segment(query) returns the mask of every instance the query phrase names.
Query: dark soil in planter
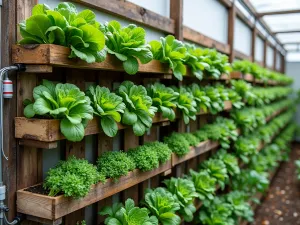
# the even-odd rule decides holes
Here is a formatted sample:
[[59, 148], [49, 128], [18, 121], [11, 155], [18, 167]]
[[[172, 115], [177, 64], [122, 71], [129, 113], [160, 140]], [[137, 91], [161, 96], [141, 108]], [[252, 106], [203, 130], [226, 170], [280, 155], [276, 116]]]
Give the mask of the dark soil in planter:
[[295, 160], [300, 159], [300, 144], [295, 144], [294, 143], [289, 162], [283, 162], [279, 170], [273, 180], [268, 193], [260, 206], [256, 209], [255, 222], [251, 225], [295, 225], [300, 224], [300, 182], [296, 178], [296, 171]]
[[[46, 190], [44, 189], [42, 184], [38, 184], [40, 185], [36, 185], [25, 189], [23, 190], [26, 191], [33, 193], [44, 195], [49, 195], [49, 190]], [[61, 194], [59, 192], [59, 194], [57, 196]]]

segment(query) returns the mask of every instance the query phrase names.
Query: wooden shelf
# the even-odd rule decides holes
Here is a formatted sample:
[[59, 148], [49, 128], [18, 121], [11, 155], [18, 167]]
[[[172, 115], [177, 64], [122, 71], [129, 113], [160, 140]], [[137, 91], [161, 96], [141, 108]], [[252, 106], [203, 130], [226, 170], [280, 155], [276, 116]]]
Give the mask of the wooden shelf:
[[218, 147], [220, 142], [208, 140], [198, 144], [196, 147], [190, 147], [190, 152], [185, 155], [181, 157], [173, 153], [172, 154], [172, 166], [174, 166], [181, 163], [191, 159], [206, 152]]
[[265, 81], [256, 79], [252, 74], [242, 74], [242, 73], [238, 71], [234, 71], [230, 73], [230, 79], [239, 79], [244, 80], [251, 83], [258, 84], [265, 84], [274, 86], [279, 85], [284, 85], [283, 83], [277, 82], [273, 80], [271, 80]]
[[[63, 140], [65, 139], [64, 135], [60, 131], [60, 120], [56, 119], [41, 119], [33, 118], [29, 119], [24, 117], [15, 117], [15, 138], [21, 139], [19, 141], [20, 145], [35, 147], [37, 148], [52, 149], [57, 147], [57, 141]], [[87, 126], [85, 129], [85, 136], [96, 134], [103, 132], [103, 131], [99, 125], [99, 119], [95, 117], [93, 120], [89, 121]], [[169, 119], [162, 117], [162, 113], [157, 113], [153, 119], [153, 125], [166, 126], [170, 124]], [[232, 109], [232, 103], [229, 101], [224, 101], [224, 110], [228, 111]], [[122, 130], [128, 128], [128, 126], [118, 123], [118, 130]], [[181, 118], [180, 112], [175, 110], [176, 118]], [[204, 112], [202, 109], [197, 115], [209, 114], [209, 112]]]
[[275, 112], [266, 118], [266, 122], [272, 121], [271, 120], [279, 115], [284, 112], [289, 108], [285, 107]]
[[[60, 131], [60, 120], [56, 119], [30, 119], [23, 117], [15, 117], [15, 138], [38, 141], [43, 142], [53, 142], [65, 139], [64, 135]], [[90, 121], [85, 129], [85, 136], [96, 134], [103, 132], [99, 125], [99, 119], [95, 118]], [[153, 119], [153, 124], [168, 122], [170, 121], [166, 118], [163, 118], [161, 113], [157, 113]], [[118, 123], [118, 129], [120, 130], [130, 127]]]
[[[70, 53], [70, 49], [66, 47], [52, 44], [45, 44], [41, 45], [14, 45], [12, 48], [12, 59], [13, 63], [21, 63], [26, 65], [30, 65], [30, 72], [40, 72], [38, 73], [53, 71], [49, 68], [54, 67], [76, 68], [81, 69], [101, 70], [120, 71], [124, 71], [123, 67], [122, 62], [112, 55], [108, 54], [105, 61], [100, 63], [88, 63], [82, 60], [78, 59], [72, 59], [68, 58]], [[152, 60], [150, 63], [144, 64], [139, 63], [139, 73], [153, 73], [168, 74], [172, 74], [172, 72], [167, 64], [163, 64], [156, 60]], [[43, 72], [43, 68], [45, 69]]]
[[55, 197], [51, 197], [46, 195], [38, 194], [27, 191], [24, 189], [17, 191], [17, 211], [21, 213], [44, 219], [51, 220], [57, 220], [66, 215], [92, 204], [133, 186], [148, 179], [164, 172], [171, 168], [171, 161], [169, 160], [168, 162], [162, 165], [158, 168], [147, 172], [142, 172], [137, 169], [131, 172], [126, 176], [121, 177], [116, 183], [112, 179], [108, 179], [105, 183], [99, 183], [92, 186], [90, 191], [87, 196], [79, 199], [75, 199], [70, 197], [65, 197], [62, 195]]

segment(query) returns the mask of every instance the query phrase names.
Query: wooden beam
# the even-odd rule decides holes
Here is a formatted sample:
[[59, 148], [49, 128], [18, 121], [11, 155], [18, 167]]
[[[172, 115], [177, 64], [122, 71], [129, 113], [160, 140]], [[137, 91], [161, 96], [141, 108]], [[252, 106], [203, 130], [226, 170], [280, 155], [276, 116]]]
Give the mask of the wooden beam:
[[240, 60], [245, 60], [252, 61], [252, 56], [249, 56], [237, 50], [234, 50], [234, 52], [235, 58], [242, 59]]
[[256, 45], [257, 30], [256, 25], [256, 21], [255, 21], [252, 31], [252, 38], [251, 53], [252, 60], [254, 63], [255, 59]]
[[234, 28], [236, 16], [236, 11], [235, 0], [233, 0], [233, 4], [231, 8], [229, 8], [228, 17], [228, 43], [230, 47], [229, 62], [231, 63], [233, 62], [235, 57], [234, 54]]
[[277, 31], [272, 33], [274, 34], [277, 35], [275, 34], [288, 33], [300, 33], [300, 30], [288, 30], [284, 31]]
[[276, 47], [273, 47], [274, 54], [273, 61], [273, 70], [276, 71], [277, 56], [277, 54]]
[[232, 7], [232, 2], [229, 0], [217, 0], [226, 7], [228, 8]]
[[183, 39], [183, 0], [171, 0], [170, 3], [170, 16], [175, 22], [175, 36], [178, 40], [182, 41]]
[[175, 34], [175, 23], [173, 19], [168, 18], [156, 13], [142, 7], [130, 2], [125, 1], [111, 0], [107, 1], [91, 0], [71, 0], [71, 2], [79, 3], [80, 4], [101, 11], [117, 16], [124, 18], [147, 27], [151, 27], [155, 29], [160, 30], [167, 33]]
[[267, 49], [268, 43], [267, 39], [265, 40], [264, 41], [264, 51], [263, 55], [264, 53], [263, 58], [263, 66], [266, 67], [267, 53]]
[[286, 42], [282, 44], [284, 45], [293, 44], [297, 45], [300, 44], [300, 42]]
[[197, 31], [193, 30], [193, 29], [186, 26], [184, 26], [183, 29], [183, 38], [186, 40], [188, 40], [208, 48], [215, 48], [219, 51], [228, 55], [230, 54], [230, 46], [227, 44], [222, 43], [215, 40], [202, 34]]
[[269, 15], [276, 15], [289, 14], [300, 13], [300, 9], [293, 9], [295, 10], [290, 10], [274, 11], [267, 12], [257, 13], [258, 18], [259, 17], [261, 17]]

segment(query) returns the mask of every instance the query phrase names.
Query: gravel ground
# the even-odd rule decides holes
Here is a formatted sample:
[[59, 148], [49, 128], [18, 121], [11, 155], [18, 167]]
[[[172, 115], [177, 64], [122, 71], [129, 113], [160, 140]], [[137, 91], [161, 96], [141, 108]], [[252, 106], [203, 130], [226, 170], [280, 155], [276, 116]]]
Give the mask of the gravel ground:
[[271, 186], [267, 195], [262, 204], [256, 210], [255, 217], [255, 221], [252, 225], [295, 225], [300, 224], [300, 181], [297, 181], [295, 173], [295, 166], [294, 162], [296, 159], [300, 159], [300, 144], [293, 144], [293, 150], [291, 154], [289, 162], [283, 162], [272, 182]]

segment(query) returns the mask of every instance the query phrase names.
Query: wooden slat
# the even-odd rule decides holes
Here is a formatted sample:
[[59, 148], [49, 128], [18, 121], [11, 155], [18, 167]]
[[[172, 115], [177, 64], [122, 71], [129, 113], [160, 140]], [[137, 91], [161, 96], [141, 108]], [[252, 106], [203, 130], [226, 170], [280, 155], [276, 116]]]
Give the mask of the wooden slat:
[[197, 156], [213, 149], [219, 146], [219, 143], [217, 142], [212, 141], [208, 140], [208, 141], [201, 142], [198, 146], [194, 147], [191, 147], [189, 153], [181, 157], [180, 157], [173, 153], [172, 156], [172, 166], [174, 166], [191, 159], [197, 157]]
[[188, 40], [208, 48], [215, 48], [219, 51], [223, 53], [228, 54], [230, 53], [230, 47], [228, 44], [224, 44], [215, 40], [196, 31], [191, 28], [184, 26], [183, 29], [183, 38], [186, 40]]
[[146, 172], [142, 172], [139, 170], [135, 170], [131, 172], [126, 176], [121, 177], [117, 182], [112, 180], [113, 179], [108, 179], [105, 184], [100, 183], [93, 185], [88, 195], [80, 199], [75, 199], [62, 196], [52, 197], [44, 195], [37, 194], [26, 191], [24, 189], [17, 191], [17, 204], [18, 212], [34, 216], [51, 220], [55, 220], [60, 218], [77, 210], [85, 207], [119, 192], [129, 188], [143, 181], [166, 171], [171, 168], [171, 161], [169, 161], [164, 164], [160, 165], [160, 167], [151, 171]]
[[235, 0], [233, 0], [233, 5], [228, 11], [228, 45], [230, 46], [229, 57], [229, 62], [231, 63], [233, 62], [235, 58], [234, 43], [234, 33], [235, 27], [236, 11]]
[[[52, 142], [65, 139], [64, 135], [60, 131], [60, 120], [54, 119], [28, 119], [24, 117], [15, 117], [15, 137], [22, 139], [29, 139], [39, 141]], [[96, 134], [103, 132], [99, 125], [99, 119], [95, 118], [90, 121], [85, 129], [85, 136], [89, 135]], [[167, 119], [162, 119], [161, 114], [157, 113], [153, 119], [153, 123], [159, 123], [164, 122], [169, 120]], [[131, 127], [125, 126], [119, 123], [118, 124], [118, 129], [121, 130], [126, 128], [131, 129]]]
[[[84, 69], [99, 70], [124, 71], [123, 67], [122, 62], [112, 55], [108, 54], [105, 61], [100, 63], [88, 63], [82, 60], [78, 59], [72, 59], [68, 58], [70, 53], [70, 49], [66, 47], [57, 45], [49, 44], [45, 44], [41, 45], [14, 45], [12, 49], [13, 55], [12, 55], [14, 63], [20, 63], [40, 66], [44, 65], [60, 67], [73, 68]], [[167, 64], [163, 64], [156, 60], [152, 60], [150, 63], [144, 64], [139, 63], [139, 72], [144, 73], [151, 73], [172, 74], [172, 72]]]
[[224, 6], [228, 8], [232, 7], [232, 2], [229, 0], [217, 0], [224, 5]]
[[183, 41], [183, 0], [170, 0], [170, 18], [174, 20], [175, 24], [175, 30], [174, 34], [176, 39], [182, 41]]
[[111, 1], [88, 0], [71, 0], [71, 2], [76, 2], [95, 9], [100, 11], [107, 12], [110, 14], [118, 16], [142, 25], [144, 26], [151, 27], [158, 30], [168, 33], [175, 34], [175, 23], [172, 19], [168, 18], [156, 13], [137, 5], [127, 1], [109, 0]]
[[53, 71], [53, 67], [49, 65], [26, 65], [26, 73], [52, 73]]
[[32, 216], [30, 215], [26, 215], [26, 219], [32, 221], [40, 223], [46, 225], [58, 225], [62, 224], [63, 220], [62, 222], [62, 218], [60, 218], [56, 220], [50, 220], [37, 217]]
[[239, 59], [245, 60], [252, 61], [252, 57], [245, 54], [237, 50], [234, 50], [235, 54], [235, 57]]
[[58, 145], [57, 142], [46, 142], [38, 141], [27, 139], [20, 139], [19, 141], [19, 145], [27, 146], [32, 147], [44, 149], [52, 149], [57, 148]]

